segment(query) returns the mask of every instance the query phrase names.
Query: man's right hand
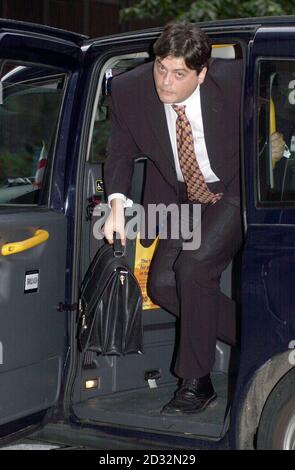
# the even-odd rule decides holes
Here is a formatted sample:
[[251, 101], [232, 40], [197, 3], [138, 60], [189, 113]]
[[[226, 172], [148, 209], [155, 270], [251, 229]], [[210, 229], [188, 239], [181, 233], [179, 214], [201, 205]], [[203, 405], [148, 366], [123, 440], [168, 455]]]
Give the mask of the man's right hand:
[[116, 232], [121, 240], [122, 245], [125, 246], [126, 244], [125, 225], [124, 204], [123, 200], [119, 198], [116, 198], [111, 201], [111, 211], [104, 225], [104, 233], [106, 240], [107, 238], [108, 243], [113, 244], [114, 240], [113, 239], [113, 233]]

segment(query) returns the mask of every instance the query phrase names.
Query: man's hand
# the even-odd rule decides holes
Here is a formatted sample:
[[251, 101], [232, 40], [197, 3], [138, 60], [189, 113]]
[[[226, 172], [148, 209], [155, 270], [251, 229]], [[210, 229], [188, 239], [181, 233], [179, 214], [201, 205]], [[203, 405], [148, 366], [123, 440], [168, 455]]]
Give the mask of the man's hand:
[[272, 159], [276, 164], [283, 156], [283, 155], [285, 148], [285, 142], [282, 134], [278, 132], [274, 132], [271, 136], [271, 143]]
[[126, 242], [125, 225], [124, 204], [122, 199], [116, 198], [111, 201], [111, 211], [104, 225], [104, 233], [106, 240], [107, 238], [108, 243], [113, 244], [114, 240], [113, 239], [113, 232], [117, 232], [121, 240], [122, 245], [125, 246]]

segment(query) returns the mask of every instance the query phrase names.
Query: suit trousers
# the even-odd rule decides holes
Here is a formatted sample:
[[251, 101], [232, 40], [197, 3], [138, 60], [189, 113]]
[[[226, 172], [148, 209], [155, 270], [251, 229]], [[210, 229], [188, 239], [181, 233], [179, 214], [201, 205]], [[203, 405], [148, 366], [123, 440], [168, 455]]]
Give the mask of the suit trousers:
[[[214, 365], [216, 344], [217, 338], [229, 344], [234, 344], [236, 337], [236, 321], [235, 302], [220, 291], [220, 278], [222, 273], [239, 249], [242, 242], [241, 214], [238, 198], [224, 197], [214, 204], [201, 204], [201, 243], [198, 249], [183, 250], [183, 238], [174, 239], [170, 237], [166, 239], [160, 237], [150, 268], [148, 282], [148, 293], [153, 301], [179, 318], [179, 343], [176, 350], [176, 361], [174, 371], [177, 376], [185, 379], [198, 378], [210, 373]], [[188, 203], [185, 183], [179, 183], [179, 204]], [[223, 189], [220, 182], [207, 184], [210, 190], [216, 193]]]

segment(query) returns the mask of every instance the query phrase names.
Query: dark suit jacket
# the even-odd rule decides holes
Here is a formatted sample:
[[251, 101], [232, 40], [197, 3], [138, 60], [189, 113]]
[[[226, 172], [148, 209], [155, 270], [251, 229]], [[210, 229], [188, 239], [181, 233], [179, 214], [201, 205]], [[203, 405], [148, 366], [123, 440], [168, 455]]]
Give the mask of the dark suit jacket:
[[[117, 77], [113, 79], [111, 91], [112, 97], [112, 130], [108, 146], [108, 155], [105, 166], [104, 178], [107, 194], [118, 192], [130, 197], [131, 181], [134, 163], [134, 159], [143, 155], [148, 157], [143, 205], [165, 203], [163, 204], [177, 203], [178, 199], [177, 195], [178, 187], [173, 154], [170, 141], [164, 106], [159, 99], [154, 85], [153, 72], [153, 63], [147, 63]], [[239, 120], [241, 77], [241, 61], [216, 59], [211, 63], [204, 82], [200, 87], [201, 102], [205, 140], [211, 167], [214, 172], [224, 185], [224, 197], [239, 201], [239, 139], [240, 127]]]

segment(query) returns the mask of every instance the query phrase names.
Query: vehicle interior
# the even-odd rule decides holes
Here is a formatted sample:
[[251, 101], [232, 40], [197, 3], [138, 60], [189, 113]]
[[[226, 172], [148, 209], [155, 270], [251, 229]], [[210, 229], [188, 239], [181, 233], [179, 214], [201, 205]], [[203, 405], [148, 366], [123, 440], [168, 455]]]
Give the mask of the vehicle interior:
[[[260, 186], [259, 189], [259, 197], [260, 201], [265, 203], [284, 202], [286, 203], [294, 201], [295, 188], [294, 143], [294, 113], [293, 109], [294, 97], [294, 62], [281, 60], [276, 61], [262, 61], [260, 65], [260, 81], [261, 85], [259, 93], [258, 127], [257, 125], [258, 134], [257, 139], [259, 147], [258, 151], [259, 157], [259, 166], [258, 170]], [[269, 136], [274, 133], [280, 133], [284, 138], [286, 148], [282, 158], [276, 162], [272, 157], [272, 143]]]
[[[79, 353], [77, 371], [71, 398], [74, 413], [78, 420], [103, 424], [107, 426], [121, 427], [170, 435], [197, 437], [204, 436], [211, 439], [220, 439], [226, 431], [228, 424], [228, 418], [237, 371], [238, 355], [237, 350], [218, 340], [216, 347], [216, 355], [212, 379], [218, 395], [217, 406], [209, 408], [198, 415], [165, 417], [160, 415], [160, 409], [172, 396], [177, 386], [178, 379], [171, 371], [174, 356], [178, 327], [177, 323], [172, 315], [158, 306], [153, 305], [145, 296], [143, 309], [144, 353], [121, 356], [101, 355], [90, 349]], [[83, 196], [84, 206], [83, 211], [80, 274], [82, 280], [95, 254], [105, 241], [96, 239], [93, 233], [93, 229], [99, 217], [99, 204], [106, 201], [103, 189], [103, 168], [106, 155], [106, 144], [110, 131], [110, 87], [111, 77], [137, 66], [149, 60], [149, 55], [145, 52], [126, 54], [108, 59], [105, 63], [100, 73], [92, 118], [90, 138], [85, 162]], [[223, 273], [220, 281], [222, 292], [236, 300], [238, 307], [239, 265], [239, 254]], [[145, 159], [144, 155], [136, 161], [133, 179], [133, 201], [140, 204], [144, 181]], [[216, 45], [213, 49], [213, 56], [225, 59], [242, 57], [239, 45], [229, 45]], [[138, 262], [138, 240], [127, 240], [126, 255], [132, 269]]]
[[58, 118], [62, 102], [66, 81], [66, 77], [62, 70], [45, 67], [38, 65], [7, 60], [3, 60], [0, 64], [0, 74], [3, 99], [0, 108], [0, 204], [44, 204], [48, 190], [45, 186], [49, 181], [49, 175], [52, 163], [51, 159], [53, 151]]

